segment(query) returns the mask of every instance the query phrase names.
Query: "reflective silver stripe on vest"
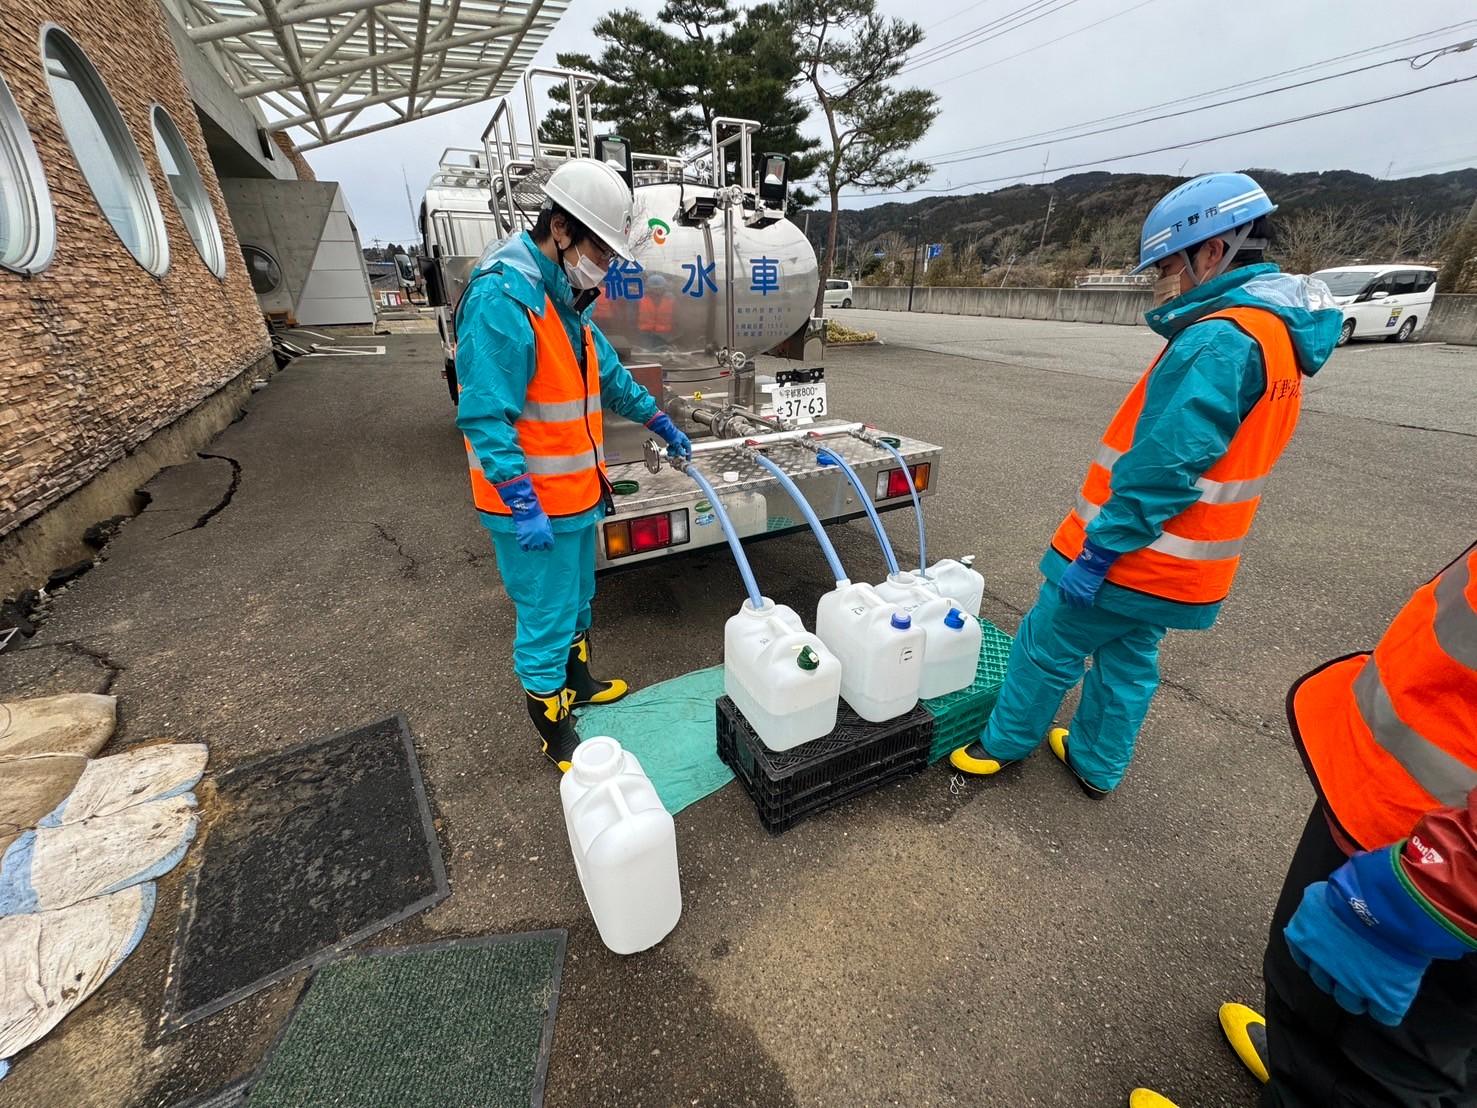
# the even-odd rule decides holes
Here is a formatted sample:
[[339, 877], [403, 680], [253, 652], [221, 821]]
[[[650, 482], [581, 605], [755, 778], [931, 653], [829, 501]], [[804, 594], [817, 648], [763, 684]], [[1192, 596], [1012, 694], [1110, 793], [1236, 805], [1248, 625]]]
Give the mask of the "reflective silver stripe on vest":
[[1398, 717], [1378, 669], [1376, 659], [1371, 656], [1354, 682], [1353, 689], [1357, 709], [1379, 745], [1397, 761], [1423, 789], [1445, 806], [1465, 807], [1468, 794], [1477, 786], [1477, 771], [1445, 751], [1411, 728]]
[[[1239, 556], [1244, 544], [1244, 539], [1217, 541], [1191, 540], [1165, 531], [1146, 548], [1188, 560], [1201, 561], [1221, 560]], [[1079, 494], [1076, 503], [1076, 512], [1085, 524], [1090, 523], [1100, 512], [1100, 508], [1092, 504]]]
[[1437, 607], [1434, 624], [1434, 634], [1441, 648], [1450, 658], [1469, 669], [1477, 671], [1477, 615], [1465, 595], [1471, 579], [1469, 555], [1465, 554], [1458, 562], [1447, 569], [1437, 581], [1434, 593]]
[[[587, 413], [586, 400], [574, 400], [559, 402], [542, 402], [529, 400], [525, 402], [520, 418], [549, 423], [574, 421], [583, 419]], [[588, 413], [593, 414], [601, 411], [599, 397], [593, 395], [589, 398]]]
[[525, 457], [528, 471], [531, 475], [554, 476], [576, 474], [593, 469], [596, 464], [596, 456], [593, 451], [587, 450], [576, 454], [556, 456], [529, 455]]
[[[1211, 504], [1228, 504], [1254, 499], [1261, 495], [1267, 480], [1265, 476], [1260, 478], [1223, 482], [1203, 477], [1197, 479], [1194, 486], [1201, 491], [1200, 502]], [[1116, 450], [1105, 444], [1100, 445], [1094, 460], [1097, 464], [1110, 471], [1117, 460], [1122, 457], [1124, 452]]]
[[472, 471], [479, 473], [485, 473], [478, 457], [470, 443], [466, 443], [466, 450], [469, 467]]

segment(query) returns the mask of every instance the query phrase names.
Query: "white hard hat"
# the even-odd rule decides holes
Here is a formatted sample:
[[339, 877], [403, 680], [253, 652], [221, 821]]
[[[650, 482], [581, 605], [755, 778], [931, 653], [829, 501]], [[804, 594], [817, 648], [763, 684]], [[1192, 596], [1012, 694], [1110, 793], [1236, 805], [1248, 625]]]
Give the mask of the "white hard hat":
[[623, 177], [611, 166], [591, 158], [579, 158], [564, 162], [554, 169], [542, 188], [547, 198], [581, 223], [609, 249], [624, 259], [631, 260], [633, 256], [629, 240], [633, 217], [633, 196]]

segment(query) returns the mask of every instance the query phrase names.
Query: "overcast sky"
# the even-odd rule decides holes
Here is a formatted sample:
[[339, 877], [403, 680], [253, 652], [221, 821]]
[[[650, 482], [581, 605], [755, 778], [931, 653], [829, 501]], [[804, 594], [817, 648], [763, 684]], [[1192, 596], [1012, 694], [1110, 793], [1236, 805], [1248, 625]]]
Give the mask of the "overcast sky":
[[[1477, 37], [1477, 6], [1470, 0], [1342, 0], [1336, 4], [1268, 0], [1039, 0], [878, 0], [881, 11], [919, 21], [927, 33], [916, 63], [895, 83], [932, 89], [940, 96], [941, 114], [915, 153], [940, 165], [923, 187], [938, 192], [979, 192], [1019, 181], [1049, 180], [1084, 162], [1094, 169], [1189, 174], [1259, 166], [1291, 171], [1344, 169], [1397, 177], [1477, 166], [1477, 80], [1258, 133], [1189, 146], [1185, 143], [1477, 74], [1477, 50], [1436, 58], [1417, 71], [1404, 61], [1294, 90], [1089, 137], [1037, 136], [1157, 105], [1157, 116], [1403, 57]], [[443, 147], [479, 145], [491, 104], [474, 106], [307, 153], [318, 178], [343, 182], [363, 240], [406, 241], [415, 237], [403, 179], [417, 205]], [[538, 56], [548, 66], [560, 50], [599, 51], [589, 27], [611, 5], [600, 0], [574, 0]], [[1373, 48], [1373, 52], [1203, 99], [1199, 94]], [[1045, 141], [1049, 144], [976, 158], [985, 144], [1018, 146]], [[632, 0], [627, 6], [654, 16], [662, 0]], [[1385, 44], [1453, 25], [1450, 31], [1410, 44]], [[1010, 25], [988, 30], [988, 25], [1023, 9]], [[878, 201], [851, 195], [844, 207]], [[1114, 127], [1126, 120], [1109, 119], [1092, 127]], [[1168, 145], [1184, 147], [1159, 153], [1139, 153]]]

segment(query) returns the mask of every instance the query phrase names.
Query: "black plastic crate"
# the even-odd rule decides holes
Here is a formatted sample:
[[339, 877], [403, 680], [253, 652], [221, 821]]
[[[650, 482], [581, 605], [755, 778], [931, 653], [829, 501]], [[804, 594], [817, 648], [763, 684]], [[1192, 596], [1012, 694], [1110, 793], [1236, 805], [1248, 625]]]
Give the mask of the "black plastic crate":
[[843, 701], [839, 704], [837, 726], [829, 735], [787, 751], [777, 753], [766, 748], [730, 699], [724, 696], [716, 704], [718, 756], [731, 767], [757, 806], [761, 821], [772, 832], [783, 830], [804, 818], [897, 778], [923, 770], [933, 739], [933, 717], [921, 705], [905, 716], [879, 724], [864, 721]]

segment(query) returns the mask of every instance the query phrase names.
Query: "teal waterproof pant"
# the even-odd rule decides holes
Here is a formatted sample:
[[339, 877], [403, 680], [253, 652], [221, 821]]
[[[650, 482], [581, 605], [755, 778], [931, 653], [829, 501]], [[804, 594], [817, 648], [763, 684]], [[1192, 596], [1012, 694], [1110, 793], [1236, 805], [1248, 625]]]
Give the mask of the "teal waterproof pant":
[[595, 588], [595, 524], [572, 531], [555, 533], [553, 550], [521, 551], [512, 533], [491, 532], [499, 574], [517, 612], [513, 649], [514, 672], [526, 691], [547, 694], [564, 688], [570, 646], [577, 635], [590, 629]]
[[[1002, 690], [980, 742], [992, 758], [1015, 761], [1028, 755], [1044, 738], [1066, 693], [1081, 680], [1083, 684], [1080, 704], [1070, 726], [1069, 756], [1074, 770], [1089, 783], [1106, 791], [1118, 786], [1131, 759], [1139, 731], [1159, 682], [1158, 646], [1167, 629], [1093, 607], [1079, 610], [1065, 604], [1055, 583], [1047, 581], [1014, 638]], [[1089, 656], [1094, 666], [1084, 674]]]

